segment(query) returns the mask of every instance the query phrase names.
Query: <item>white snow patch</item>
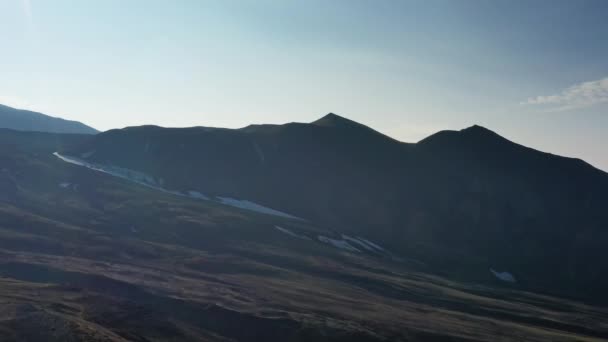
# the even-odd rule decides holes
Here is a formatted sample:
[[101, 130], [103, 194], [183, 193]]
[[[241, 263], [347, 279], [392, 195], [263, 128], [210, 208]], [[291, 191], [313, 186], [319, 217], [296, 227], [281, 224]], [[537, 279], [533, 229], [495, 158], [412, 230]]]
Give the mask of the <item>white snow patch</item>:
[[515, 283], [516, 281], [515, 277], [510, 273], [505, 271], [506, 272], [498, 272], [491, 268], [490, 269], [490, 270], [499, 280], [507, 282]]
[[361, 237], [358, 237], [356, 238], [363, 242], [368, 244], [370, 246], [380, 251], [381, 251], [385, 252], [386, 250], [382, 247], [368, 240]]
[[67, 182], [62, 182], [58, 184], [58, 186], [64, 189], [68, 189], [76, 191], [78, 190], [78, 184], [71, 183]]
[[343, 240], [333, 239], [325, 236], [319, 235], [318, 237], [319, 241], [329, 244], [330, 244], [337, 248], [350, 251], [353, 252], [359, 252], [361, 251], [347, 242], [347, 241]]
[[293, 237], [305, 240], [313, 240], [307, 236], [295, 233], [292, 231], [285, 228], [283, 228], [279, 226], [274, 226], [275, 228], [276, 229], [284, 233]]
[[375, 252], [378, 250], [377, 249], [363, 241], [357, 239], [343, 234], [342, 236], [342, 240], [343, 239], [356, 244], [360, 246], [369, 251]]
[[109, 174], [121, 178], [127, 179], [142, 185], [144, 185], [164, 191], [167, 191], [157, 186], [157, 183], [153, 177], [144, 173], [120, 167], [91, 163], [75, 157], [64, 156], [56, 152], [55, 151], [54, 155], [66, 162], [88, 168], [97, 171]]
[[187, 192], [188, 196], [192, 198], [204, 200], [209, 200], [211, 199], [207, 196], [197, 191], [191, 190]]
[[246, 200], [241, 200], [228, 197], [216, 197], [221, 203], [227, 205], [239, 208], [257, 212], [272, 215], [284, 217], [294, 219], [301, 219], [296, 217], [280, 211], [266, 207], [256, 203]]

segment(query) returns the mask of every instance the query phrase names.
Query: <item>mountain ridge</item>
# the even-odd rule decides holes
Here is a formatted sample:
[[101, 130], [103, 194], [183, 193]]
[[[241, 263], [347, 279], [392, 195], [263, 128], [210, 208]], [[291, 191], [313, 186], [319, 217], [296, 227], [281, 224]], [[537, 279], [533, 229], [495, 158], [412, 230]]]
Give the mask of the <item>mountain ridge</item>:
[[24, 131], [34, 131], [54, 133], [96, 134], [100, 132], [97, 130], [80, 122], [51, 116], [37, 112], [23, 109], [19, 109], [0, 104], [0, 128], [6, 128]]
[[[94, 136], [83, 144], [66, 149], [64, 154], [76, 156], [93, 154], [86, 160], [99, 164], [112, 165], [142, 172], [163, 180], [168, 188], [180, 191], [196, 191], [211, 197], [217, 196], [248, 200], [316, 223], [324, 227], [339, 229], [349, 234], [365, 236], [380, 242], [396, 253], [426, 262], [460, 276], [475, 277], [491, 268], [511, 272], [519, 281], [532, 289], [554, 292], [568, 292], [595, 277], [595, 271], [579, 268], [577, 274], [564, 274], [558, 271], [560, 264], [592, 262], [608, 272], [608, 262], [595, 262], [599, 246], [586, 240], [592, 235], [602, 242], [606, 233], [601, 224], [608, 223], [608, 216], [602, 208], [608, 204], [608, 175], [579, 160], [556, 156], [517, 144], [482, 126], [472, 126], [459, 131], [441, 131], [417, 143], [400, 142], [358, 123], [333, 114], [309, 123], [290, 123], [282, 125], [254, 125], [239, 129], [142, 127], [111, 131]], [[589, 292], [598, 293], [601, 284], [608, 284], [608, 277], [603, 277]], [[541, 268], [553, 270], [551, 275], [540, 272]], [[514, 250], [522, 251], [519, 255], [511, 255]]]
[[[308, 148], [282, 139], [304, 128], [298, 125], [286, 135], [257, 141], [264, 159], [252, 144], [259, 136], [248, 137], [229, 131], [194, 131], [205, 135], [198, 140], [179, 132], [177, 142], [159, 137], [160, 146], [145, 146], [149, 136], [134, 136], [135, 131], [107, 133], [120, 144], [101, 146], [99, 151], [89, 151], [71, 163], [56, 157], [53, 152], [91, 146], [98, 136], [0, 130], [0, 229], [0, 332], [2, 339], [20, 341], [124, 341], [128, 340], [279, 341], [493, 341], [498, 334], [505, 341], [533, 340], [540, 341], [600, 340], [606, 336], [608, 312], [595, 297], [592, 307], [579, 301], [530, 292], [531, 275], [516, 264], [494, 259], [488, 268], [483, 262], [467, 265], [477, 272], [477, 278], [465, 280], [459, 272], [450, 274], [435, 265], [408, 258], [395, 257], [388, 245], [369, 236], [382, 227], [368, 226], [366, 235], [352, 234], [338, 227], [243, 209], [253, 197], [234, 197], [222, 203], [206, 199], [201, 193], [180, 191], [167, 184], [161, 189], [140, 184], [159, 180], [121, 167], [104, 167], [101, 173], [95, 158], [109, 148], [108, 162], [130, 162], [137, 167], [155, 166], [135, 157], [144, 153], [164, 161], [171, 157], [170, 171], [182, 170], [181, 157], [203, 161], [191, 176], [206, 177], [206, 170], [226, 162], [227, 152], [242, 152], [232, 157], [246, 158], [236, 175], [250, 175], [248, 183], [263, 179], [255, 172], [285, 166], [276, 159], [289, 157], [273, 151], [274, 146], [297, 156], [285, 162], [299, 162], [293, 170], [280, 169], [267, 179], [277, 179], [285, 173], [294, 181], [314, 173], [302, 187], [284, 182], [287, 196], [298, 198], [310, 186], [316, 202], [340, 213], [333, 200], [326, 201], [314, 178], [333, 176], [319, 172], [326, 168], [342, 174], [321, 185], [331, 185], [351, 212], [357, 205], [358, 186], [352, 186], [356, 153], [341, 157], [350, 144], [328, 149], [326, 143], [340, 143], [339, 137]], [[320, 134], [304, 142], [312, 144], [328, 131], [308, 127], [296, 142], [311, 133]], [[367, 179], [383, 182], [390, 174], [389, 169], [377, 180], [370, 176], [371, 168], [360, 174]], [[390, 205], [381, 195], [395, 183], [379, 190], [372, 199]], [[471, 231], [476, 226], [450, 227], [441, 236], [452, 230]], [[588, 241], [605, 247], [596, 233]], [[375, 216], [372, 205], [366, 205], [364, 215]], [[459, 258], [452, 253], [436, 256], [450, 260]], [[395, 231], [405, 233], [406, 226], [395, 226]], [[266, 189], [281, 195], [281, 187]], [[526, 241], [539, 242], [536, 238], [525, 235]], [[526, 248], [512, 248], [519, 253], [526, 253]], [[429, 193], [435, 203], [443, 200]], [[456, 248], [464, 250], [467, 244], [456, 244]], [[406, 201], [397, 209], [408, 210]], [[558, 231], [550, 237], [557, 243]], [[510, 240], [499, 241], [511, 248]], [[218, 154], [207, 154], [224, 146]], [[222, 145], [236, 140], [236, 146]], [[589, 266], [602, 266], [597, 260]], [[211, 143], [210, 150], [199, 150]], [[222, 174], [231, 171], [221, 166]], [[499, 230], [492, 234], [502, 238]]]

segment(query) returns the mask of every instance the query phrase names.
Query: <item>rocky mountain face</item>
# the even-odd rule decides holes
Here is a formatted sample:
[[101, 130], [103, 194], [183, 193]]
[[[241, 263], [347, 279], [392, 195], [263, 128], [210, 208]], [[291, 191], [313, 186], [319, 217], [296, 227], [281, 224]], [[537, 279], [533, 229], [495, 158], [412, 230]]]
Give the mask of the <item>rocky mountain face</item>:
[[[347, 120], [331, 116], [317, 123], [250, 127], [242, 130], [133, 128], [95, 136], [0, 130], [0, 341], [370, 341], [495, 341], [498, 335], [502, 341], [602, 341], [608, 336], [608, 312], [598, 299], [580, 295], [586, 302], [529, 291], [531, 275], [515, 264], [507, 269], [484, 243], [509, 244], [522, 243], [519, 236], [506, 240], [515, 225], [490, 226], [504, 213], [498, 203], [510, 200], [505, 193], [519, 194], [521, 186], [534, 194], [555, 183], [566, 193], [580, 191], [554, 174], [545, 184], [522, 168], [509, 169], [510, 161], [470, 151], [468, 132], [443, 133], [416, 145], [401, 144]], [[573, 163], [523, 148], [541, 171]], [[566, 178], [579, 183], [578, 177], [598, 177], [597, 187], [603, 175], [576, 161]], [[578, 202], [575, 198], [561, 197], [529, 207], [528, 213], [540, 216], [563, 200]], [[592, 250], [602, 230], [588, 227], [589, 240], [578, 240], [574, 248]], [[598, 270], [605, 254], [601, 253], [584, 268], [573, 264], [573, 271]], [[532, 234], [523, 237], [541, 253], [551, 252]], [[558, 233], [548, 230], [546, 240], [563, 244]], [[594, 285], [586, 279], [578, 289], [584, 293]], [[508, 255], [530, 257], [521, 247]], [[542, 232], [533, 220], [524, 228]], [[513, 204], [512, 215], [517, 218], [522, 207]], [[494, 137], [483, 129], [473, 137]], [[453, 151], [443, 151], [446, 135]], [[507, 145], [519, 157], [522, 148]], [[601, 215], [583, 222], [601, 223]], [[482, 236], [465, 235], [476, 229]], [[390, 229], [390, 222], [406, 222]], [[408, 221], [409, 214], [422, 213]]]
[[8, 106], [0, 105], [0, 128], [5, 128], [23, 131], [35, 131], [40, 132], [63, 133], [90, 134], [96, 134], [98, 131], [77, 121], [72, 121], [54, 117], [32, 111], [16, 109]]
[[226, 197], [244, 199], [287, 213], [328, 229], [346, 232], [379, 241], [401, 257], [419, 260], [453, 277], [484, 281], [491, 269], [512, 274], [520, 287], [549, 293], [607, 300], [603, 290], [608, 284], [608, 264], [603, 247], [608, 243], [608, 175], [581, 161], [540, 152], [514, 143], [483, 127], [475, 126], [459, 131], [442, 131], [414, 144], [401, 143], [360, 124], [332, 113], [312, 123], [293, 123], [282, 125], [254, 125], [239, 129], [227, 129], [200, 127], [177, 129], [143, 126], [109, 131], [95, 136], [80, 144], [70, 146], [61, 152], [94, 164], [115, 166], [148, 174], [166, 188], [184, 192], [195, 191], [209, 197]]

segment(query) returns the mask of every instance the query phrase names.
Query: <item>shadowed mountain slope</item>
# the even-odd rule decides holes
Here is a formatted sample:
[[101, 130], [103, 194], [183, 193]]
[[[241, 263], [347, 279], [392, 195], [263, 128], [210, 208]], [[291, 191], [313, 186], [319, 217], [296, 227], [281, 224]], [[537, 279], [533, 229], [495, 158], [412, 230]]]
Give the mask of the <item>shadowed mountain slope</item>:
[[[203, 192], [203, 188], [177, 178], [160, 182], [158, 176], [147, 176], [130, 169], [105, 166], [92, 160], [106, 148], [114, 148], [112, 139], [100, 141], [94, 136], [0, 130], [0, 284], [0, 341], [442, 341], [495, 341], [498, 335], [503, 341], [603, 341], [608, 335], [608, 314], [605, 308], [570, 300], [522, 291], [519, 283], [506, 288], [485, 269], [478, 282], [454, 280], [432, 264], [394, 257], [387, 243], [372, 238], [392, 231], [378, 232], [364, 225], [339, 227], [263, 213], [213, 200], [198, 193], [172, 190], [179, 185]], [[106, 157], [131, 156], [138, 166], [176, 171], [188, 164], [176, 164], [166, 169], [147, 154], [177, 163], [188, 153], [199, 168], [185, 177], [218, 176], [208, 170], [220, 166], [248, 167], [225, 177], [257, 172], [252, 163], [279, 163], [296, 146], [303, 155], [283, 162], [321, 162], [315, 176], [332, 176], [323, 169], [348, 159], [349, 166], [340, 166], [344, 172], [360, 164], [420, 151], [382, 137], [369, 139], [384, 149], [378, 152], [347, 153], [358, 138], [336, 138], [332, 127], [323, 130], [302, 124], [256, 127], [257, 153], [246, 130], [136, 128], [109, 132], [125, 146]], [[77, 152], [74, 146], [99, 147], [99, 151], [85, 150], [69, 163], [53, 154], [56, 150]], [[241, 153], [229, 158], [215, 151], [224, 143], [226, 153]], [[310, 177], [307, 172], [285, 176]], [[399, 240], [389, 245], [408, 247]], [[514, 273], [518, 279], [526, 279], [523, 273]], [[355, 204], [347, 195], [342, 201]], [[358, 181], [365, 174], [353, 173]], [[365, 172], [377, 172], [370, 165]], [[304, 191], [305, 185], [292, 185]], [[336, 219], [345, 214], [337, 210]], [[400, 166], [412, 162], [406, 158]], [[164, 153], [170, 150], [174, 159]]]
[[59, 133], [97, 134], [98, 131], [77, 121], [72, 121], [54, 117], [31, 111], [17, 109], [2, 105], [0, 105], [0, 128], [6, 128], [23, 131], [31, 131]]
[[250, 200], [294, 215], [331, 229], [337, 229], [380, 241], [401, 256], [419, 259], [454, 276], [478, 280], [493, 278], [488, 269], [508, 270], [518, 279], [517, 285], [528, 289], [607, 300], [603, 290], [608, 284], [608, 262], [603, 248], [608, 242], [608, 175], [579, 160], [543, 153], [514, 143], [483, 127], [475, 126], [459, 131], [442, 131], [415, 144], [402, 143], [360, 124], [332, 113], [310, 124], [254, 125], [239, 129], [225, 129], [200, 127], [177, 129], [143, 126], [105, 132], [74, 148], [65, 149], [66, 154], [104, 165], [114, 165], [147, 173], [159, 179], [169, 188], [182, 191], [195, 190], [210, 196], [225, 196]]

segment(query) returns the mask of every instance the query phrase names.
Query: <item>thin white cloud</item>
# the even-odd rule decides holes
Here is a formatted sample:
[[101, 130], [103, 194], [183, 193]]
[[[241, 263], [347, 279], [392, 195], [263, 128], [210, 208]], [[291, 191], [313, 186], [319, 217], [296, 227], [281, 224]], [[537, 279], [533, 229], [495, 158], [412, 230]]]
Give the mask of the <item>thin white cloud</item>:
[[593, 106], [602, 103], [608, 102], [608, 77], [598, 80], [585, 82], [569, 87], [558, 94], [543, 96], [539, 96], [528, 99], [520, 104], [524, 105], [533, 105], [542, 106], [551, 112], [563, 111]]

